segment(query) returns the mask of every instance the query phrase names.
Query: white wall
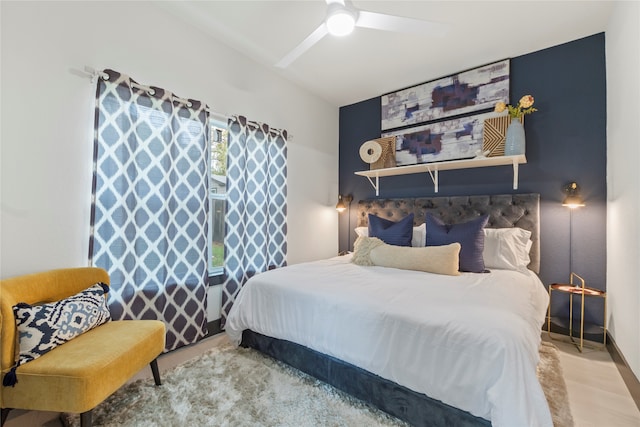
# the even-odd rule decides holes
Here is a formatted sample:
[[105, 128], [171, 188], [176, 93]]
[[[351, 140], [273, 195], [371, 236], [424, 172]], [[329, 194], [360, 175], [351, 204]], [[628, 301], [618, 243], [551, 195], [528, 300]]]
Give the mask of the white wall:
[[[204, 100], [215, 113], [239, 114], [289, 131], [288, 206], [288, 243], [289, 263], [325, 258], [337, 254], [337, 217], [334, 207], [337, 196], [338, 136], [338, 109], [282, 79], [269, 70], [212, 39], [149, 2], [3, 2], [1, 7], [1, 145], [0, 278], [48, 269], [87, 265], [95, 85], [76, 73], [86, 65], [98, 68], [111, 68], [129, 75], [140, 83], [165, 87], [180, 96]], [[210, 292], [210, 319], [218, 318], [219, 288]]]
[[606, 29], [607, 91], [607, 181], [608, 186], [607, 221], [607, 261], [608, 319], [611, 334], [636, 376], [640, 379], [640, 272], [639, 268], [640, 254], [640, 106], [638, 102], [640, 96], [640, 2], [617, 2]]

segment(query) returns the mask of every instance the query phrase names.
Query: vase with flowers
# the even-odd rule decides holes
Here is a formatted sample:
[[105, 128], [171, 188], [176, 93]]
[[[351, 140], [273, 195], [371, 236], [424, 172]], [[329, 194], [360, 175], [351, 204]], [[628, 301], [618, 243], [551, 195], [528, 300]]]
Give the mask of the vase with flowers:
[[511, 118], [511, 122], [507, 129], [505, 141], [505, 156], [525, 154], [525, 146], [526, 142], [524, 129], [522, 120], [523, 116], [538, 111], [533, 107], [534, 99], [532, 95], [524, 95], [518, 102], [516, 106], [508, 105], [503, 102], [497, 102], [495, 106], [495, 112], [501, 113], [506, 110]]

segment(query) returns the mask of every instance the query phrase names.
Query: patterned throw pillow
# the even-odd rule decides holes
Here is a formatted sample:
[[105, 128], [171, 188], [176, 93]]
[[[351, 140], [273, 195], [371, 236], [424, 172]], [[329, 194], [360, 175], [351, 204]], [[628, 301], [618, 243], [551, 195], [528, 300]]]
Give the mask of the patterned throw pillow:
[[98, 283], [75, 295], [60, 301], [46, 304], [32, 306], [25, 303], [18, 303], [13, 307], [19, 339], [19, 350], [18, 361], [11, 371], [6, 374], [3, 381], [3, 386], [14, 385], [17, 381], [15, 371], [18, 366], [33, 360], [45, 354], [56, 347], [106, 322], [111, 318], [104, 295], [109, 291], [109, 287], [103, 283]]

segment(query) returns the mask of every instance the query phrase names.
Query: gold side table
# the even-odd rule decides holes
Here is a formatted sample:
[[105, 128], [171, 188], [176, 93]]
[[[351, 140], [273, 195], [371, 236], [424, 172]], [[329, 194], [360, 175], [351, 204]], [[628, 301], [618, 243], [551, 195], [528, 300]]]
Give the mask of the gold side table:
[[[585, 328], [584, 317], [585, 297], [597, 297], [603, 299], [604, 307], [603, 327], [599, 327], [603, 333], [603, 342], [602, 347], [596, 347], [599, 349], [606, 348], [606, 334], [607, 330], [606, 325], [606, 292], [595, 288], [586, 287], [584, 279], [578, 275], [572, 272], [570, 276], [570, 284], [554, 283], [549, 286], [549, 304], [547, 316], [547, 322], [549, 337], [553, 339], [551, 332], [551, 310], [552, 296], [553, 292], [560, 292], [569, 294], [570, 303], [569, 324], [569, 336], [572, 343], [582, 352], [584, 347], [584, 326]], [[581, 299], [580, 322], [580, 338], [577, 342], [573, 336], [573, 300], [575, 295], [579, 295]], [[574, 283], [574, 277], [580, 280], [581, 284], [576, 286]]]

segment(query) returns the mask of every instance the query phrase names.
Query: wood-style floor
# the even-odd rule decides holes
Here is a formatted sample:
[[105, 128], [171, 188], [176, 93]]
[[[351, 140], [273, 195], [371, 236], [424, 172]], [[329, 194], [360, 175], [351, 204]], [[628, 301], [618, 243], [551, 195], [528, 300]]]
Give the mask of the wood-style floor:
[[[569, 394], [570, 404], [576, 427], [640, 427], [640, 413], [609, 354], [605, 351], [586, 350], [582, 354], [571, 344], [555, 340], [553, 342], [560, 350], [562, 367]], [[220, 334], [188, 347], [180, 349], [162, 356], [159, 360], [159, 368], [163, 371], [192, 358], [211, 348], [227, 341], [226, 334]], [[58, 427], [62, 426], [57, 413], [13, 410], [4, 427], [28, 427], [33, 426]], [[146, 368], [133, 379], [151, 378], [150, 369]], [[543, 332], [543, 339], [548, 340], [547, 334]]]
[[[640, 411], [636, 405], [616, 366], [606, 350], [591, 350], [585, 348], [582, 354], [574, 345], [554, 339], [550, 341], [560, 349], [561, 364], [569, 396], [571, 410], [576, 427], [640, 427]], [[544, 331], [542, 339], [549, 341], [548, 334]]]

